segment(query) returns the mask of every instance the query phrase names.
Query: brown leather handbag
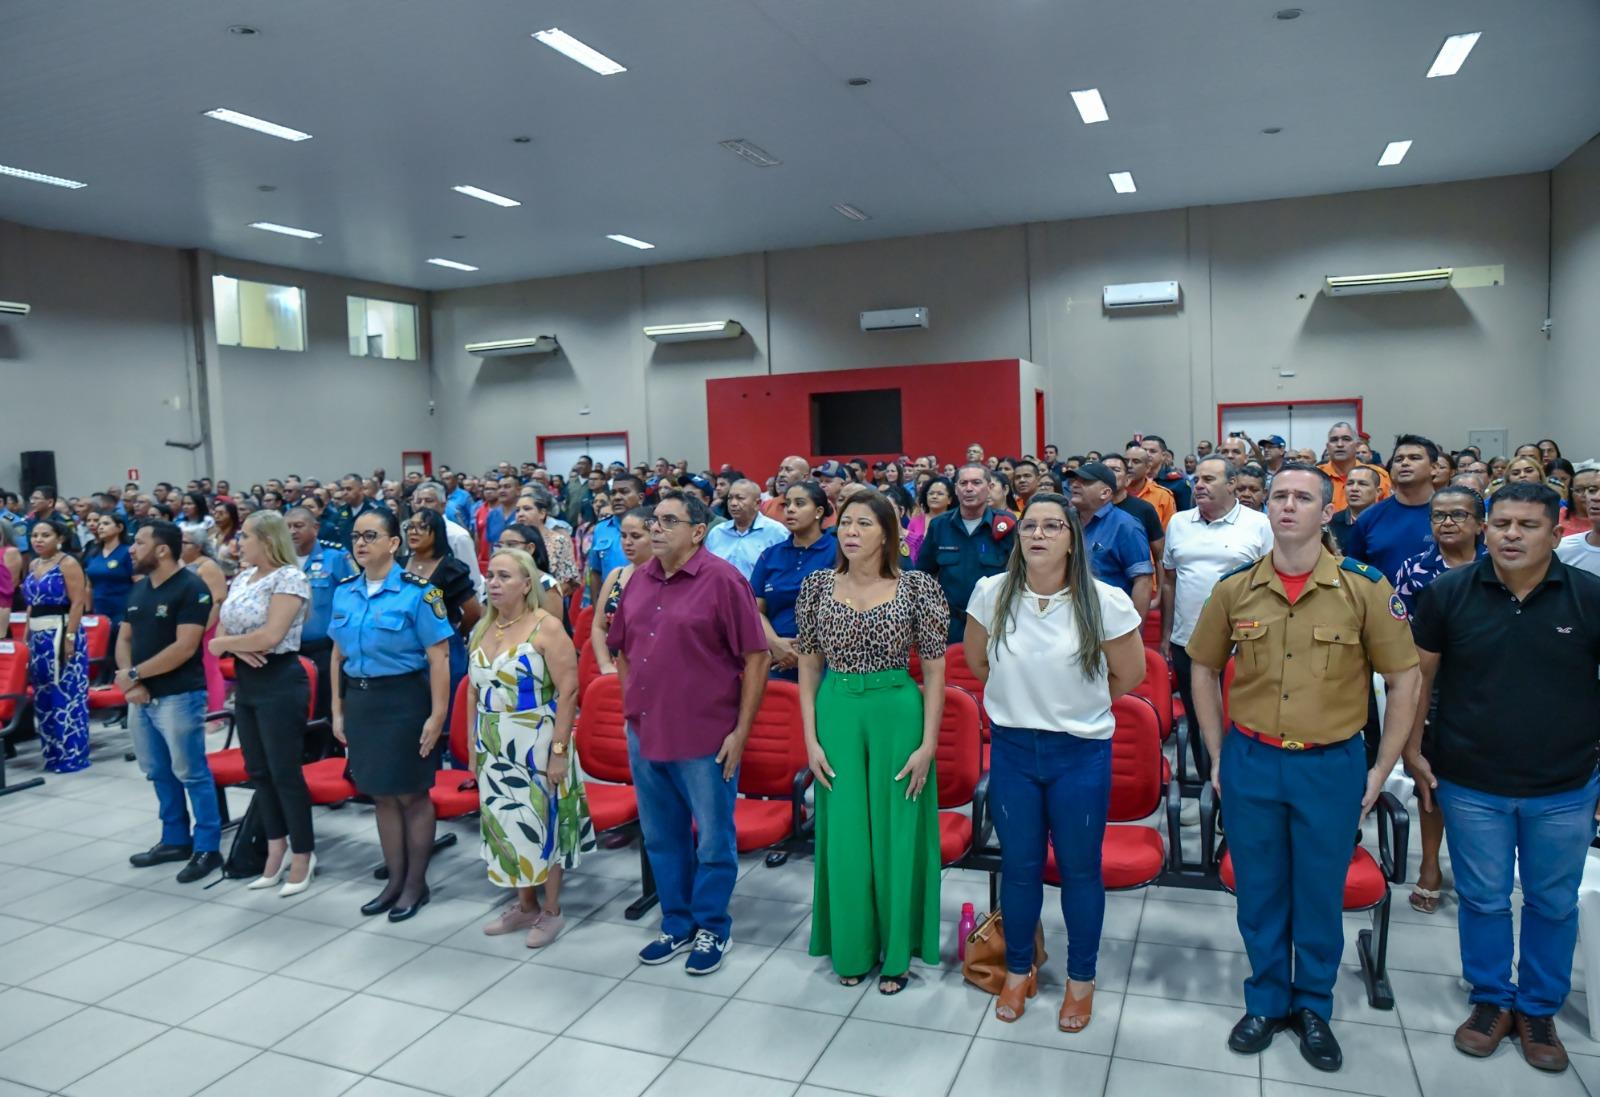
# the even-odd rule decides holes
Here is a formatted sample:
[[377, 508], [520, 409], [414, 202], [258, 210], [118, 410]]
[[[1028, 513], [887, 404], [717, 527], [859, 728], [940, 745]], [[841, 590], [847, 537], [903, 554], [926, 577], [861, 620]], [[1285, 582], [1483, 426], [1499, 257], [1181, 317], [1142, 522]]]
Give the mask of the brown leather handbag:
[[[983, 916], [968, 936], [962, 969], [965, 980], [989, 994], [998, 994], [1003, 989], [1007, 973], [1005, 938], [1001, 912], [996, 910]], [[1035, 925], [1034, 966], [1042, 969], [1047, 961], [1041, 923]]]

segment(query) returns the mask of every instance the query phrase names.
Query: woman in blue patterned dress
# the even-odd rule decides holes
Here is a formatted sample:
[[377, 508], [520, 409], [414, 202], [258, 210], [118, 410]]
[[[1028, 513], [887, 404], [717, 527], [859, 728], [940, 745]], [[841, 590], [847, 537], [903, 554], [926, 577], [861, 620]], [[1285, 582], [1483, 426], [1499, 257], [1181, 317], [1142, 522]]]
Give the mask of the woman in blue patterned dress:
[[70, 534], [60, 519], [52, 518], [35, 523], [29, 537], [34, 557], [21, 588], [28, 611], [29, 678], [34, 690], [35, 719], [47, 770], [59, 773], [75, 772], [89, 767], [87, 646], [81, 622], [88, 590], [81, 564], [67, 552]]
[[[578, 683], [576, 650], [559, 620], [541, 607], [541, 572], [528, 552], [504, 547], [494, 553], [484, 574], [490, 609], [476, 631], [469, 659], [469, 696], [478, 717], [473, 761], [481, 802], [482, 853], [491, 883], [517, 890], [517, 896], [483, 931], [490, 936], [526, 930], [526, 946], [537, 949], [554, 941], [564, 925], [559, 899], [564, 871], [576, 866], [582, 853], [593, 849], [595, 840], [572, 742]], [[542, 908], [535, 888], [545, 888]]]

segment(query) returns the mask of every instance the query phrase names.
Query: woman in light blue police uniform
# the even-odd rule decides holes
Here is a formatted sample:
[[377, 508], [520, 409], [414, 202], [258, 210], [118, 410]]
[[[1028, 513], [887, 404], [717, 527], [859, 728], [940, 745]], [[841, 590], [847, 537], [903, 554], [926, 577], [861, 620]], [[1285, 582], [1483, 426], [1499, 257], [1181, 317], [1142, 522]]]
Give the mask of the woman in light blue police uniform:
[[398, 520], [387, 508], [366, 511], [354, 522], [352, 552], [361, 571], [340, 583], [334, 593], [329, 634], [334, 643], [331, 660], [333, 733], [348, 749], [350, 779], [361, 792], [372, 797], [388, 876], [384, 892], [361, 908], [364, 915], [387, 913], [390, 921], [409, 920], [429, 898], [426, 871], [435, 835], [435, 814], [429, 795], [435, 769], [431, 755], [444, 727], [448, 707], [450, 626], [441, 592], [428, 581], [406, 573], [394, 559], [400, 543]]

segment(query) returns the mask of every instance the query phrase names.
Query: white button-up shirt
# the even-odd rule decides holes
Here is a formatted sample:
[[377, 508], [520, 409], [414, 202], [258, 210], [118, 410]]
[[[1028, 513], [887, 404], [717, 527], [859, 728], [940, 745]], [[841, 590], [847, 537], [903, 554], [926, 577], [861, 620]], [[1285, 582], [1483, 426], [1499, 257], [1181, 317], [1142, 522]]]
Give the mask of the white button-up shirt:
[[711, 528], [705, 536], [705, 546], [708, 551], [734, 565], [748, 582], [757, 560], [765, 549], [788, 539], [789, 533], [787, 527], [762, 514], [758, 513], [748, 530], [742, 532], [738, 530], [734, 521], [723, 522]]
[[1201, 611], [1215, 584], [1227, 573], [1261, 558], [1271, 550], [1274, 538], [1267, 515], [1236, 502], [1232, 510], [1214, 521], [1206, 522], [1198, 507], [1179, 512], [1168, 523], [1162, 561], [1163, 568], [1175, 573], [1173, 618], [1170, 635], [1173, 645], [1186, 645], [1198, 620]]

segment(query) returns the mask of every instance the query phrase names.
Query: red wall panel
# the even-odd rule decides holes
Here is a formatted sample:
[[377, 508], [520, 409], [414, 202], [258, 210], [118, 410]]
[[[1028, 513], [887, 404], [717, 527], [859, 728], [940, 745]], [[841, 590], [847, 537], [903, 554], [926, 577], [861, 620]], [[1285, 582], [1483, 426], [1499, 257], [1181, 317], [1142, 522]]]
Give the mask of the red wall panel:
[[1017, 453], [1023, 449], [1018, 360], [996, 360], [713, 379], [707, 381], [708, 431], [711, 468], [727, 463], [761, 481], [773, 473], [785, 455], [804, 454], [814, 465], [827, 458], [886, 458], [900, 454], [820, 454], [812, 452], [811, 396], [816, 393], [890, 389], [901, 390], [902, 452], [913, 457], [933, 452], [943, 460], [959, 464], [970, 441], [980, 441], [990, 453]]

